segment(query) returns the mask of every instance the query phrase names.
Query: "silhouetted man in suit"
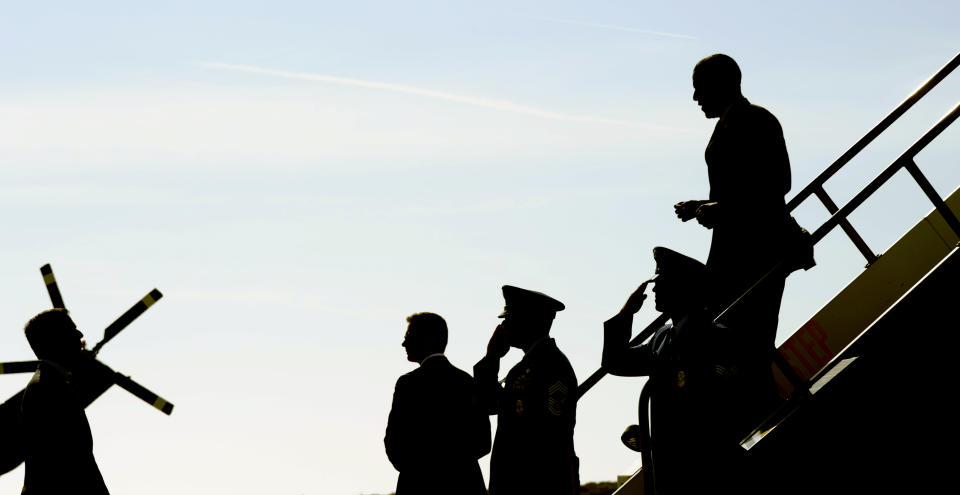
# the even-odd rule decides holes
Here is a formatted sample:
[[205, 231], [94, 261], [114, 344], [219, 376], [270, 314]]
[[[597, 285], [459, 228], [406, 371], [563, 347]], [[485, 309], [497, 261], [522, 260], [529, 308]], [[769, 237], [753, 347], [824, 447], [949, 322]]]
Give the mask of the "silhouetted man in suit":
[[[498, 414], [498, 425], [491, 458], [490, 473], [490, 495], [576, 495], [579, 490], [578, 459], [574, 450], [573, 435], [576, 421], [577, 381], [570, 363], [548, 334], [556, 313], [564, 309], [562, 303], [544, 294], [511, 286], [502, 286], [505, 308], [500, 317], [505, 319], [495, 330], [488, 344], [486, 356], [474, 366], [474, 375], [490, 414]], [[502, 387], [498, 382], [499, 362], [511, 347], [522, 349], [525, 355], [508, 373]]]
[[22, 493], [26, 495], [52, 495], [73, 494], [106, 495], [108, 492], [93, 455], [91, 430], [77, 389], [73, 382], [72, 370], [77, 369], [84, 358], [81, 341], [82, 335], [64, 308], [41, 312], [26, 324], [25, 333], [31, 347], [42, 363], [26, 388], [21, 408], [26, 450], [24, 486]]
[[[620, 312], [604, 324], [603, 368], [617, 376], [650, 376], [650, 449], [657, 495], [713, 493], [723, 494], [736, 492], [737, 483], [749, 484], [741, 477], [744, 455], [738, 444], [745, 428], [744, 397], [751, 395], [742, 372], [745, 351], [740, 333], [713, 322], [705, 307], [709, 296], [706, 286], [707, 269], [702, 263], [666, 248], [654, 248], [657, 271], [654, 288], [656, 309], [668, 315], [672, 322], [658, 330], [648, 342], [636, 347], [628, 347], [633, 316], [642, 306], [648, 282], [644, 282], [629, 298]], [[641, 428], [647, 428], [646, 421], [641, 418]]]
[[[790, 165], [782, 130], [778, 120], [766, 109], [752, 104], [740, 93], [741, 72], [735, 61], [727, 55], [715, 54], [700, 61], [693, 70], [694, 98], [707, 118], [719, 118], [705, 152], [710, 189], [708, 201], [684, 201], [675, 205], [677, 216], [684, 221], [696, 218], [700, 224], [713, 231], [707, 266], [715, 289], [709, 305], [712, 313], [716, 315], [739, 297], [782, 259], [790, 247], [786, 240], [795, 223], [791, 223], [784, 199], [791, 186]], [[751, 369], [750, 375], [775, 395], [770, 367], [786, 273], [781, 271], [771, 276], [724, 317], [721, 322], [746, 335], [743, 343], [754, 362], [743, 364]]]
[[388, 457], [399, 473], [396, 495], [463, 494], [487, 494], [477, 460], [490, 451], [490, 425], [488, 417], [479, 402], [474, 383], [470, 375], [452, 365], [443, 354], [447, 341], [447, 325], [441, 316], [431, 313], [417, 313], [406, 318], [409, 324], [402, 345], [406, 350], [408, 360], [420, 364], [419, 368], [400, 377], [396, 384], [384, 442]]
[[[717, 306], [721, 309], [738, 297], [776, 263], [783, 254], [783, 238], [788, 218], [784, 197], [791, 187], [790, 165], [781, 127], [776, 118], [764, 108], [751, 104], [740, 92], [741, 73], [735, 61], [724, 54], [716, 54], [699, 61], [693, 72], [694, 97], [707, 118], [719, 118], [705, 153], [710, 187], [709, 200], [680, 202], [675, 207], [678, 216], [683, 222], [695, 217], [702, 226], [713, 230], [710, 252], [706, 263], [717, 287]], [[756, 297], [735, 315], [749, 320], [763, 319], [758, 340], [773, 347], [783, 279], [769, 281], [762, 292], [769, 297]]]

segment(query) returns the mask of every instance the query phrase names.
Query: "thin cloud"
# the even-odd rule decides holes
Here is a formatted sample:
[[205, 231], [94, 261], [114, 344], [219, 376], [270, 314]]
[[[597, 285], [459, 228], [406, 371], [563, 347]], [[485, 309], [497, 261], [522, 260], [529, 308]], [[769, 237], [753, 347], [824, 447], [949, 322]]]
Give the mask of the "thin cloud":
[[209, 68], [259, 74], [292, 79], [296, 79], [389, 91], [461, 103], [470, 105], [557, 120], [640, 127], [651, 130], [673, 130], [666, 127], [601, 117], [567, 114], [514, 103], [512, 102], [468, 96], [398, 84], [349, 78], [322, 74], [293, 72], [253, 66], [211, 62], [204, 62], [199, 65]]
[[575, 25], [594, 28], [639, 33], [664, 37], [696, 40], [696, 37], [684, 34], [665, 32], [607, 24], [593, 23], [563, 19], [542, 17], [531, 17], [534, 19], [545, 21]]

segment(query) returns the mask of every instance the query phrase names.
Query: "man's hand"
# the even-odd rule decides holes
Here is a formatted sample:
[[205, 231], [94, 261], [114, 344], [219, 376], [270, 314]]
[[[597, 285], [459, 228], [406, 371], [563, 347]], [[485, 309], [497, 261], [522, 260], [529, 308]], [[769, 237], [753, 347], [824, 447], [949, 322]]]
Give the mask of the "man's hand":
[[685, 222], [695, 218], [697, 209], [707, 201], [695, 200], [690, 201], [683, 201], [679, 202], [674, 205], [676, 215], [681, 221]]
[[695, 214], [698, 221], [701, 225], [709, 229], [714, 228], [719, 223], [722, 210], [717, 202], [703, 202], [696, 210]]
[[630, 295], [623, 308], [621, 309], [620, 314], [625, 315], [632, 315], [637, 313], [641, 309], [643, 302], [647, 297], [644, 293], [649, 282], [649, 280], [644, 282]]
[[506, 336], [506, 332], [503, 327], [503, 323], [501, 323], [495, 329], [488, 343], [486, 356], [498, 359], [503, 358], [509, 350], [510, 346]]

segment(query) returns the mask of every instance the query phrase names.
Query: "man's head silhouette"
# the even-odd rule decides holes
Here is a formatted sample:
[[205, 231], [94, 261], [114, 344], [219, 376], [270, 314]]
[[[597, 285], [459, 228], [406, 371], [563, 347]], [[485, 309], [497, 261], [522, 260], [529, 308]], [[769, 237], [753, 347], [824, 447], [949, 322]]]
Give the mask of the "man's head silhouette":
[[511, 347], [527, 350], [540, 339], [548, 336], [556, 313], [564, 309], [563, 303], [542, 293], [508, 285], [504, 285], [502, 289], [505, 305], [504, 311], [498, 316], [504, 319], [502, 325], [507, 341]]
[[445, 320], [437, 314], [425, 312], [420, 312], [407, 317], [408, 327], [402, 345], [406, 350], [408, 361], [420, 363], [430, 355], [444, 352], [448, 337], [448, 332]]
[[39, 359], [52, 361], [64, 365], [69, 365], [79, 356], [82, 348], [82, 334], [70, 317], [66, 309], [56, 308], [39, 313], [27, 323], [24, 330], [27, 339], [34, 352]]
[[720, 117], [727, 106], [742, 97], [740, 86], [741, 80], [741, 72], [736, 62], [730, 57], [724, 54], [714, 54], [703, 59], [697, 63], [693, 71], [693, 83], [694, 91], [693, 98], [699, 105], [707, 118], [715, 118]]
[[654, 250], [654, 257], [657, 264], [657, 272], [653, 289], [656, 309], [673, 317], [678, 317], [689, 314], [703, 307], [708, 279], [708, 274], [706, 266], [694, 259], [672, 250], [657, 246]]

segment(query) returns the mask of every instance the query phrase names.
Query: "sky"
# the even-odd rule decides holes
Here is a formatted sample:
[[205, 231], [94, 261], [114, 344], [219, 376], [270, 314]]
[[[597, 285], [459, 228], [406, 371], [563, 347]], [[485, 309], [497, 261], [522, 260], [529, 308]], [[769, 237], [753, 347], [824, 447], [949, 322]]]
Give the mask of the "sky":
[[[960, 4], [950, 1], [821, 2], [441, 1], [5, 2], [0, 22], [0, 203], [4, 236], [0, 254], [0, 361], [32, 359], [21, 330], [28, 318], [50, 306], [38, 267], [51, 262], [68, 309], [92, 346], [105, 326], [155, 286], [165, 297], [104, 348], [99, 359], [177, 405], [168, 418], [119, 388], [112, 389], [87, 409], [100, 469], [112, 493], [389, 494], [397, 476], [383, 452], [383, 435], [395, 379], [414, 368], [400, 346], [409, 313], [439, 312], [450, 324], [450, 361], [468, 371], [481, 356], [503, 306], [500, 286], [510, 284], [545, 292], [567, 304], [551, 331], [582, 381], [599, 366], [603, 321], [617, 312], [634, 287], [653, 273], [652, 247], [662, 245], [705, 260], [710, 232], [673, 217], [674, 202], [707, 197], [703, 151], [713, 126], [692, 100], [691, 69], [700, 58], [726, 52], [742, 66], [744, 95], [775, 113], [784, 128], [794, 179], [790, 198], [958, 52]], [[613, 480], [636, 469], [639, 457], [618, 442], [624, 426], [636, 422], [636, 399], [643, 379], [606, 378], [580, 402], [575, 440], [583, 481]], [[841, 206], [960, 100], [960, 74], [945, 81], [826, 185]], [[866, 262], [838, 231], [817, 246], [818, 267], [789, 277], [784, 297], [777, 342], [783, 341], [859, 272]], [[874, 251], [881, 252], [932, 208], [902, 172], [850, 218]], [[942, 197], [960, 186], [960, 130], [954, 125], [916, 159]], [[794, 213], [811, 231], [828, 217], [823, 207], [810, 201]], [[0, 477], [0, 493], [20, 493], [22, 467]], [[0, 394], [12, 395], [26, 383], [28, 375], [0, 376]], [[521, 355], [513, 349], [501, 365], [503, 374]], [[648, 306], [638, 321], [656, 317]]]

